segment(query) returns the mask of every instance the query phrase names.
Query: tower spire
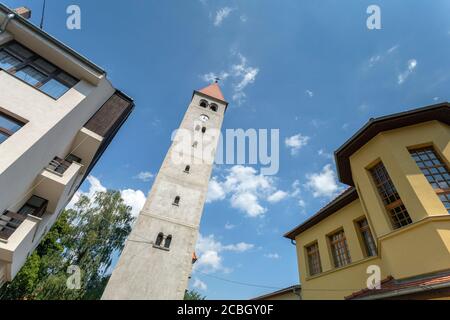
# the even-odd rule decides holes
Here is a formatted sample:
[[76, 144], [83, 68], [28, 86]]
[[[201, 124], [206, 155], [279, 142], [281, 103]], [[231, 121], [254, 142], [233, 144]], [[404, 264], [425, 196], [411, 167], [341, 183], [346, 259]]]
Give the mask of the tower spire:
[[226, 101], [223, 95], [219, 85], [218, 82], [219, 78], [215, 78], [215, 82], [202, 89], [198, 90], [199, 92], [214, 98], [222, 101]]

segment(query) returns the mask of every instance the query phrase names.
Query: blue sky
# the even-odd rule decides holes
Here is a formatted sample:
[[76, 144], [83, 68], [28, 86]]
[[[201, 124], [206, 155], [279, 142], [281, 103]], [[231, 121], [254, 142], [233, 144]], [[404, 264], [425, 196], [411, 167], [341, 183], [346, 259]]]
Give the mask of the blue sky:
[[[190, 284], [210, 299], [245, 299], [271, 291], [269, 287], [280, 288], [298, 283], [295, 248], [281, 235], [314, 213], [344, 187], [336, 182], [334, 162], [330, 155], [370, 118], [449, 100], [450, 36], [449, 1], [438, 1], [330, 1], [270, 1], [262, 0], [228, 1], [197, 0], [185, 1], [81, 1], [47, 0], [45, 30], [106, 69], [114, 85], [135, 99], [136, 109], [93, 171], [93, 177], [81, 187], [84, 192], [103, 187], [122, 190], [129, 202], [138, 205], [149, 190], [153, 180], [150, 175], [157, 172], [169, 146], [171, 133], [179, 125], [193, 91], [205, 86], [210, 72], [226, 79], [221, 84], [225, 96], [230, 102], [223, 128], [280, 129], [280, 170], [276, 176], [260, 177], [258, 166], [235, 167], [228, 165], [216, 166], [210, 199], [205, 208], [198, 251], [202, 257]], [[80, 5], [82, 15], [82, 30], [67, 30], [65, 9], [71, 4]], [[367, 7], [372, 4], [380, 5], [382, 30], [370, 30], [366, 28]], [[41, 5], [37, 0], [5, 0], [8, 6], [28, 5], [33, 11], [32, 22], [39, 24]], [[227, 282], [222, 279], [258, 285], [248, 286]]]

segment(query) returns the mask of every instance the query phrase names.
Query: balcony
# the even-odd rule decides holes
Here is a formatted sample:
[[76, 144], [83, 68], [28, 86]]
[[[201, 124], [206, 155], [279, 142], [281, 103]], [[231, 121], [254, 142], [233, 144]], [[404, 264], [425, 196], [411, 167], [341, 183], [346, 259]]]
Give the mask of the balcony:
[[7, 241], [16, 230], [27, 218], [29, 216], [40, 218], [43, 216], [46, 211], [48, 204], [48, 200], [37, 196], [33, 195], [22, 207], [18, 212], [6, 211], [0, 216], [0, 239]]

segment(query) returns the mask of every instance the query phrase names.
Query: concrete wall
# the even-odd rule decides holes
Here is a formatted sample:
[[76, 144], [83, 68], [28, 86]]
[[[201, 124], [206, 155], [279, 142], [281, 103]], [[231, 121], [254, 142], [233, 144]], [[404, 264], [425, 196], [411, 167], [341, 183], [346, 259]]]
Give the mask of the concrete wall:
[[[175, 163], [172, 156], [178, 156], [181, 152], [177, 143], [173, 143], [170, 148], [156, 178], [146, 202], [127, 241], [118, 263], [110, 279], [102, 299], [183, 299], [192, 267], [192, 256], [195, 250], [199, 226], [213, 164], [199, 162], [198, 154], [194, 154], [190, 160], [198, 160], [194, 163], [190, 162]], [[210, 136], [214, 129], [220, 130], [225, 109], [225, 104], [216, 102], [219, 106], [218, 113], [199, 107], [200, 100], [206, 96], [199, 94], [195, 94], [181, 123], [180, 128], [186, 131], [178, 131], [175, 142], [180, 140], [182, 132], [187, 132], [190, 137], [195, 135], [195, 127], [199, 120], [200, 115], [207, 114], [210, 120], [200, 125], [207, 128], [204, 135], [208, 136], [209, 146], [215, 149], [217, 145], [218, 136]], [[164, 250], [153, 246], [157, 236], [161, 231], [165, 236], [172, 235], [173, 239], [169, 250]], [[180, 196], [179, 206], [172, 205], [176, 196]], [[184, 170], [188, 163], [191, 167], [190, 172], [185, 174]], [[186, 148], [194, 150], [189, 142]], [[203, 145], [199, 144], [197, 148], [201, 151]]]

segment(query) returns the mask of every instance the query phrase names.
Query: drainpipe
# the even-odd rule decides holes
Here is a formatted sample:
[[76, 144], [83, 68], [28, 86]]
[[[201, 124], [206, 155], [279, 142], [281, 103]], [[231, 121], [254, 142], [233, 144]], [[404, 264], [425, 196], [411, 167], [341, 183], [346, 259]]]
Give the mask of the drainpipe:
[[14, 18], [16, 16], [12, 13], [11, 13], [7, 15], [4, 20], [0, 27], [0, 34], [4, 33], [6, 30], [6, 28], [10, 20]]

